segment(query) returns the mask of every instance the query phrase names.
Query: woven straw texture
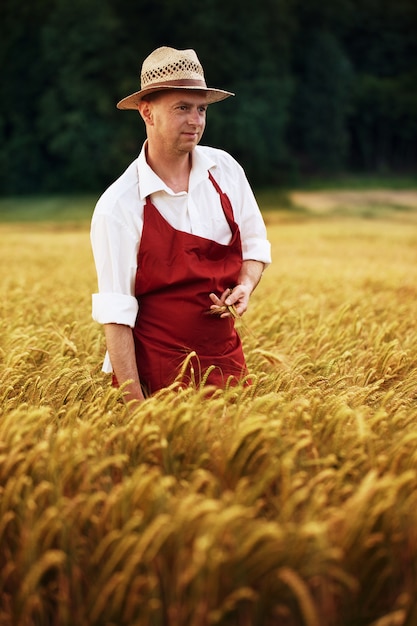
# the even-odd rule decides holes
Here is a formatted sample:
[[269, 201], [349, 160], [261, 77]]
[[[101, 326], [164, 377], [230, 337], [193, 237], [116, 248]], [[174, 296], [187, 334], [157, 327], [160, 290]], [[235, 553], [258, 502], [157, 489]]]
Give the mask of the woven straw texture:
[[141, 82], [142, 90], [154, 83], [166, 80], [190, 79], [199, 80], [204, 80], [204, 75], [203, 70], [194, 51], [190, 50], [182, 51], [173, 50], [166, 48], [161, 48], [154, 52], [143, 64], [141, 76]]

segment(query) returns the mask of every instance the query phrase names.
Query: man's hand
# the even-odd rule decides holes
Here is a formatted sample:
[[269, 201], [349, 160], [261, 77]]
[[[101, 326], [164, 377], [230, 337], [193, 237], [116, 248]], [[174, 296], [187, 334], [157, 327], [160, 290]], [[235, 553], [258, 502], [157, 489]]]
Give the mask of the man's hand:
[[265, 265], [261, 262], [252, 260], [247, 260], [242, 262], [242, 267], [239, 276], [237, 285], [232, 288], [225, 290], [222, 294], [220, 298], [214, 293], [209, 294], [212, 304], [209, 310], [214, 314], [218, 314], [222, 317], [231, 317], [233, 313], [223, 308], [233, 305], [238, 317], [242, 316], [246, 311], [248, 307], [251, 294], [259, 282]]
[[137, 402], [142, 402], [145, 398], [140, 383], [132, 381], [124, 387], [124, 391], [126, 394], [125, 399], [126, 404], [134, 400], [136, 405]]
[[238, 284], [232, 290], [231, 288], [224, 291], [220, 298], [213, 293], [209, 294], [209, 296], [213, 304], [210, 307], [210, 311], [214, 314], [216, 314], [223, 318], [233, 316], [232, 312], [226, 308], [233, 305], [236, 312], [235, 317], [240, 317], [247, 310], [250, 294], [251, 293], [249, 289], [246, 285]]

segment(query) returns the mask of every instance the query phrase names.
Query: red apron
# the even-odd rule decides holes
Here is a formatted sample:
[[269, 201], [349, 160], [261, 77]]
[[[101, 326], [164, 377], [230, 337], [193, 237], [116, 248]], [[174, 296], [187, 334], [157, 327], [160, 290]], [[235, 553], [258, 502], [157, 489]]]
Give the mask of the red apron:
[[246, 375], [247, 371], [240, 338], [235, 329], [233, 317], [223, 318], [207, 314], [211, 303], [208, 295], [213, 292], [220, 296], [228, 288], [236, 285], [242, 263], [242, 254], [239, 228], [235, 221], [230, 201], [209, 173], [209, 178], [219, 194], [222, 207], [231, 231], [231, 241], [227, 246], [199, 236], [174, 229], [162, 216], [147, 197], [144, 209], [143, 231], [137, 258], [135, 293], [139, 306], [134, 332], [137, 367], [141, 383], [149, 394], [171, 384], [177, 377], [188, 354], [194, 350], [197, 356], [191, 358], [180, 381], [184, 386], [194, 382], [198, 386], [201, 381], [221, 387], [225, 385], [230, 377], [232, 384]]

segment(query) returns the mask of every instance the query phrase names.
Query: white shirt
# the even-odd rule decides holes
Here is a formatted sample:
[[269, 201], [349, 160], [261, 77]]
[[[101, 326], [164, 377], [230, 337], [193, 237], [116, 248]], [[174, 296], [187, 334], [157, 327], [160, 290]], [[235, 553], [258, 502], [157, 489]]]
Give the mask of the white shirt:
[[[266, 236], [266, 229], [258, 206], [243, 170], [233, 157], [221, 150], [198, 145], [193, 152], [188, 192], [174, 193], [155, 173], [146, 162], [145, 143], [139, 156], [115, 182], [107, 189], [97, 202], [91, 223], [91, 240], [98, 281], [98, 292], [92, 295], [92, 318], [100, 323], [117, 323], [134, 327], [139, 307], [134, 291], [137, 266], [137, 257], [143, 226], [143, 209], [147, 195], [170, 225], [176, 229], [212, 240], [222, 244], [229, 244], [231, 233], [222, 208], [219, 195], [208, 177], [209, 169], [222, 190], [230, 198], [235, 220], [239, 227], [242, 244], [242, 260], [259, 260], [267, 265], [271, 262], [271, 248]], [[112, 371], [109, 366], [104, 371]]]

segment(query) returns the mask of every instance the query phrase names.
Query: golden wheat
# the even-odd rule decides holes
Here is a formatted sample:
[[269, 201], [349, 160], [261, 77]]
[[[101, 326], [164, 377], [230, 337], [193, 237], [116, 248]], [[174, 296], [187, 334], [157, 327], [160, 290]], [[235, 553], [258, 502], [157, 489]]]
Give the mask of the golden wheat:
[[206, 390], [167, 388], [130, 411], [122, 401], [123, 389], [114, 390], [100, 370], [104, 351], [103, 331], [90, 318], [90, 295], [96, 288], [87, 230], [3, 226], [0, 232], [1, 287], [0, 356], [0, 624], [26, 626], [209, 626], [414, 626], [417, 614], [417, 429], [417, 235], [413, 213], [402, 222], [391, 216], [370, 220], [301, 215], [297, 220], [273, 213], [266, 215], [275, 263], [266, 271], [245, 316], [242, 337], [254, 384], [215, 391], [208, 397]]

